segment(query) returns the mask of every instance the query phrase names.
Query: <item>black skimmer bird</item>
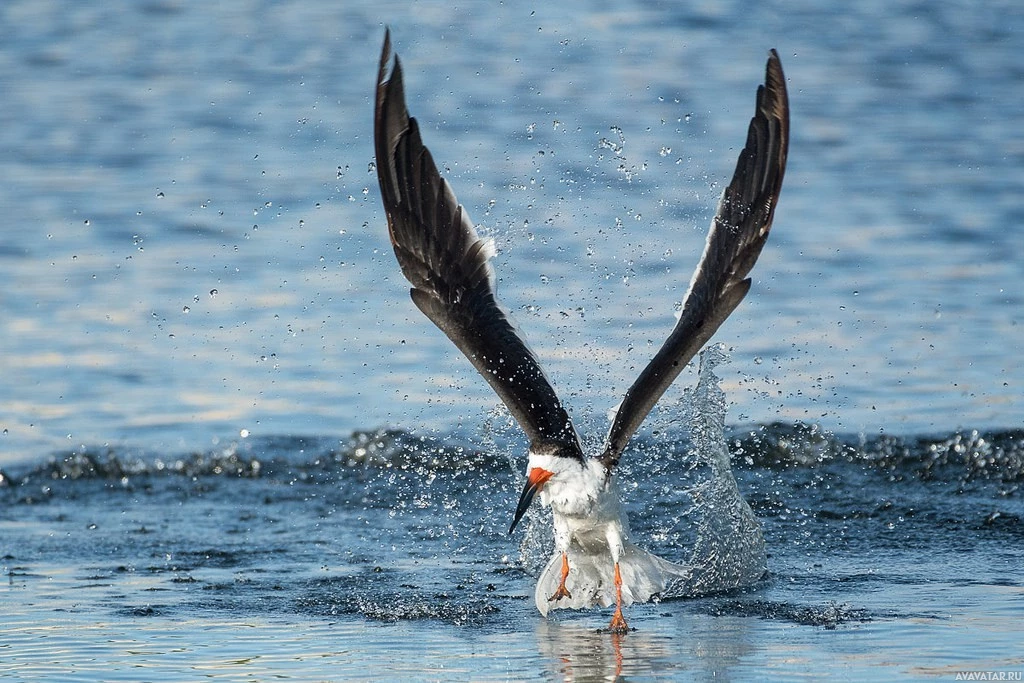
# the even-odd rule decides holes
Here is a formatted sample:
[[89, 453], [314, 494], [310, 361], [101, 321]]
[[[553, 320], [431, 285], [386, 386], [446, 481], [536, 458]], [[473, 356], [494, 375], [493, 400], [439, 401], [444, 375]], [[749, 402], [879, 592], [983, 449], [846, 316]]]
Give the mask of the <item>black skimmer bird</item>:
[[769, 53], [764, 84], [758, 87], [755, 112], [732, 179], [719, 202], [703, 253], [684, 298], [682, 312], [665, 343], [628, 390], [616, 412], [601, 452], [588, 458], [570, 418], [534, 355], [497, 301], [492, 266], [493, 242], [479, 237], [473, 223], [438, 170], [405, 103], [402, 66], [396, 55], [392, 66], [390, 33], [386, 33], [380, 59], [375, 102], [375, 148], [378, 177], [392, 245], [416, 306], [454, 342], [503, 401], [529, 439], [526, 481], [509, 529], [511, 534], [535, 497], [552, 510], [556, 551], [538, 581], [535, 603], [545, 616], [550, 608], [580, 608], [598, 604], [616, 607], [609, 629], [617, 634], [628, 630], [621, 607], [659, 595], [671, 581], [684, 579], [688, 568], [657, 557], [633, 545], [612, 475], [628, 442], [664, 392], [743, 299], [752, 285], [748, 276], [768, 237], [785, 172], [789, 132], [788, 94], [780, 61], [774, 49]]

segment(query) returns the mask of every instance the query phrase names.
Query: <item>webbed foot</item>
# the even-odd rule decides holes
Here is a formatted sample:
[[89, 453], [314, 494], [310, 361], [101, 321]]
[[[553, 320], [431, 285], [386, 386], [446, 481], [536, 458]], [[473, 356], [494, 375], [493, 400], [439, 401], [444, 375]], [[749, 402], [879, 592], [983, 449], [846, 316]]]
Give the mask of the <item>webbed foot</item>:
[[569, 567], [566, 553], [562, 553], [562, 561], [561, 580], [559, 585], [555, 592], [547, 599], [550, 603], [562, 598], [572, 598], [571, 594], [566, 587], [565, 583], [569, 573]]

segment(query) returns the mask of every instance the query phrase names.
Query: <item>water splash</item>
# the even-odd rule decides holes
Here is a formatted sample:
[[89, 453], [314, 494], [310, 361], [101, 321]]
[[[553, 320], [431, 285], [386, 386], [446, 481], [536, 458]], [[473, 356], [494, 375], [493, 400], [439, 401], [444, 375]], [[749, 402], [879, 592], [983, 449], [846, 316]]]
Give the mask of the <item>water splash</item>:
[[693, 571], [687, 581], [675, 583], [663, 594], [664, 598], [702, 595], [753, 585], [763, 577], [766, 571], [766, 551], [761, 525], [740, 493], [732, 471], [725, 433], [726, 400], [714, 368], [728, 360], [722, 344], [707, 346], [700, 355], [698, 383], [688, 403], [686, 418], [690, 425], [691, 443], [688, 452], [691, 469], [706, 467], [708, 476], [688, 491], [698, 518], [697, 534], [689, 563]]

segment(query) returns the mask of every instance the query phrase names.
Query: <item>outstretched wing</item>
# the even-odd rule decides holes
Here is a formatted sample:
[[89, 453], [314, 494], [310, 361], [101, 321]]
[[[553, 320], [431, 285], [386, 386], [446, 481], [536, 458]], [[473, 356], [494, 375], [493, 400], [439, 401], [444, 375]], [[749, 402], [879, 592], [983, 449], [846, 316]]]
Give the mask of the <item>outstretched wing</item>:
[[390, 77], [387, 73], [391, 55], [390, 34], [386, 34], [380, 61], [375, 105], [375, 142], [378, 177], [393, 247], [403, 274], [412, 285], [411, 296], [416, 306], [456, 344], [500, 397], [529, 438], [534, 449], [542, 444], [562, 455], [583, 459], [580, 442], [568, 415], [542, 371], [538, 361], [496, 301], [493, 271], [489, 261], [494, 252], [492, 241], [481, 239], [447, 182], [441, 177], [429, 152], [422, 142], [416, 119], [410, 117], [405, 102], [402, 68], [396, 55]]
[[711, 337], [747, 294], [752, 282], [747, 276], [767, 240], [785, 172], [789, 133], [789, 106], [783, 71], [776, 51], [772, 49], [767, 62], [765, 84], [758, 87], [755, 113], [749, 125], [746, 144], [739, 156], [733, 178], [724, 192], [712, 223], [703, 254], [685, 297], [681, 317], [665, 343], [627, 392], [618, 410], [606, 439], [602, 460], [607, 468], [615, 467], [628, 442], [659, 399], [690, 360]]

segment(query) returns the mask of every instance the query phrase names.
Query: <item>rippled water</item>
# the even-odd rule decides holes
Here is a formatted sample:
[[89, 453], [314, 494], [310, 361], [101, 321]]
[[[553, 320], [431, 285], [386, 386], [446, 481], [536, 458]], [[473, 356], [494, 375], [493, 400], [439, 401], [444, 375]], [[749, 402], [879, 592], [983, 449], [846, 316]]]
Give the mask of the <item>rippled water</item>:
[[[445, 3], [13, 2], [0, 5], [0, 421], [0, 674], [13, 680], [358, 679], [408, 677], [425, 679], [786, 678], [805, 675], [951, 677], [961, 669], [1021, 671], [1021, 557], [1022, 343], [1024, 140], [1019, 132], [1024, 14], [1016, 2], [859, 3], [849, 6], [719, 3], [451, 7]], [[791, 89], [793, 137], [783, 197], [749, 297], [715, 339], [730, 347], [732, 362], [719, 370], [729, 406], [726, 422], [739, 486], [764, 525], [770, 574], [757, 590], [633, 608], [626, 637], [597, 633], [608, 617], [599, 611], [540, 619], [531, 603], [535, 548], [505, 534], [522, 466], [522, 440], [483, 382], [411, 305], [389, 249], [372, 167], [371, 97], [385, 22], [406, 65], [408, 100], [434, 153], [471, 215], [498, 244], [499, 293], [531, 341], [591, 447], [604, 435], [605, 416], [664, 337], [702, 246], [707, 223], [742, 138], [768, 47], [778, 47]], [[698, 525], [679, 489], [687, 481], [689, 370], [639, 437], [623, 472], [633, 527], [659, 552], [690, 548]]]
[[[834, 673], [856, 677], [885, 674], [938, 675], [976, 669], [1019, 670], [1024, 513], [1018, 490], [1024, 477], [1024, 433], [960, 434], [944, 439], [876, 439], [859, 443], [777, 425], [730, 436], [739, 482], [762, 522], [769, 550], [769, 575], [753, 590], [629, 608], [632, 632], [621, 638], [600, 632], [608, 617], [601, 609], [540, 618], [533, 606], [529, 554], [538, 550], [505, 534], [518, 480], [511, 466], [456, 444], [437, 443], [402, 432], [363, 433], [344, 440], [289, 439], [259, 440], [175, 458], [117, 451], [68, 454], [29, 470], [10, 472], [0, 494], [6, 580], [3, 592], [5, 656], [0, 671], [18, 681], [68, 675], [165, 680], [206, 672], [234, 679], [293, 678], [544, 679], [591, 680], [610, 676], [739, 678]], [[676, 440], [640, 444], [654, 466], [629, 473], [638, 486], [629, 495], [634, 530], [646, 545], [670, 557], [690, 546], [698, 522], [679, 484], [693, 477], [684, 434]]]

